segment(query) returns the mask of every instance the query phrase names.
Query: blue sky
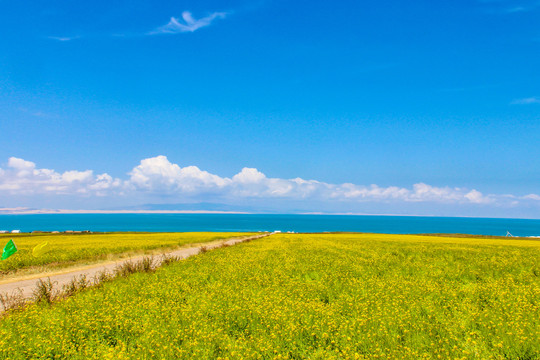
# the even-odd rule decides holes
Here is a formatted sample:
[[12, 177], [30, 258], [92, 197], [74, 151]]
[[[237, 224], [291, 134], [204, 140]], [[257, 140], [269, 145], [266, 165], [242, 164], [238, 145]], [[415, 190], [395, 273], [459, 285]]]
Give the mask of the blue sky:
[[[540, 66], [540, 1], [489, 0], [440, 2], [382, 1], [159, 1], [96, 1], [89, 3], [66, 1], [0, 1], [0, 207], [66, 208], [71, 209], [119, 208], [141, 204], [210, 202], [275, 212], [304, 211], [521, 217], [540, 218]], [[290, 180], [300, 178], [313, 184]]]

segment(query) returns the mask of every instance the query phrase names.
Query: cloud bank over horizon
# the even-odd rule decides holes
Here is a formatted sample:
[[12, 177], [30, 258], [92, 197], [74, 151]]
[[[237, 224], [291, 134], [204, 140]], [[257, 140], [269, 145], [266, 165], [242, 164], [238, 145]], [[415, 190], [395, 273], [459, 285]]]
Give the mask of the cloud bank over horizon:
[[[33, 196], [65, 196], [76, 199], [79, 206], [88, 198], [111, 198], [121, 206], [122, 199], [167, 199], [168, 202], [203, 201], [237, 202], [241, 200], [262, 201], [271, 199], [284, 201], [344, 204], [358, 203], [400, 204], [423, 203], [446, 204], [461, 206], [492, 206], [499, 207], [540, 206], [540, 194], [515, 195], [511, 194], [484, 194], [478, 190], [455, 187], [438, 187], [423, 183], [415, 183], [409, 188], [394, 186], [383, 187], [375, 184], [363, 185], [350, 183], [334, 184], [300, 178], [286, 179], [268, 177], [258, 169], [245, 167], [233, 177], [222, 177], [200, 169], [196, 166], [181, 166], [172, 162], [165, 156], [160, 156], [144, 159], [128, 173], [126, 179], [114, 178], [107, 173], [97, 174], [92, 170], [72, 170], [61, 173], [51, 169], [38, 168], [34, 162], [14, 157], [9, 158], [7, 166], [0, 169], [0, 196], [32, 199]], [[19, 206], [20, 204], [13, 203], [9, 206]]]

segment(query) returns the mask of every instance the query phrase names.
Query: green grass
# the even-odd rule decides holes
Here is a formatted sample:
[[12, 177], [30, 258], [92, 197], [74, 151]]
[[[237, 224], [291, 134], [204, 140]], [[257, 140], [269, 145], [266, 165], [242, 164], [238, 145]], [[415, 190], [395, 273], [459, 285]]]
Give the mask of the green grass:
[[[1, 249], [9, 239], [13, 239], [18, 249], [17, 253], [6, 260], [0, 262], [0, 276], [10, 274], [14, 272], [34, 267], [38, 270], [63, 267], [79, 263], [103, 260], [125, 253], [144, 253], [155, 249], [172, 248], [194, 243], [203, 243], [225, 238], [251, 235], [247, 233], [216, 233], [209, 232], [205, 233], [118, 233], [96, 234], [18, 234], [0, 235]], [[32, 249], [37, 245], [46, 241], [48, 242], [49, 251], [41, 256], [35, 258], [32, 254]]]
[[476, 239], [392, 235], [355, 234], [280, 234], [231, 247], [210, 251], [147, 274], [136, 274], [81, 293], [56, 304], [37, 304], [9, 315], [0, 322], [0, 358], [19, 359], [36, 358], [105, 359], [284, 359], [390, 358], [397, 359], [540, 359], [540, 241]]

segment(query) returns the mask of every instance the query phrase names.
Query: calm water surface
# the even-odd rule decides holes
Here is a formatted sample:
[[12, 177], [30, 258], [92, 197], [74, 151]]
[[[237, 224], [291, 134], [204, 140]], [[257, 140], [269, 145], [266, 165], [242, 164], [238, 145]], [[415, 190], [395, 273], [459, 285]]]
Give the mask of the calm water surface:
[[314, 232], [337, 231], [410, 234], [421, 233], [457, 233], [495, 235], [504, 236], [508, 231], [516, 236], [540, 236], [540, 220], [524, 219], [467, 218], [445, 217], [376, 216], [326, 215], [278, 215], [256, 214], [41, 214], [37, 215], [0, 215], [0, 230], [9, 230], [18, 229], [25, 233], [35, 230], [49, 231], [86, 230], [103, 232], [122, 231], [173, 232], [204, 231], [275, 231]]

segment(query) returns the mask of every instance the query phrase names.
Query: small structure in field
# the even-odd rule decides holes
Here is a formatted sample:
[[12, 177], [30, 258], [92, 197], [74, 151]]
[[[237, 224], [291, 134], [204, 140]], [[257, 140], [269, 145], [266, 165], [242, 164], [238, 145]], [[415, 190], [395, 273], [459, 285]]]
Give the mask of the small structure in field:
[[13, 230], [10, 232], [14, 234], [17, 233], [21, 233], [21, 231], [19, 230]]

